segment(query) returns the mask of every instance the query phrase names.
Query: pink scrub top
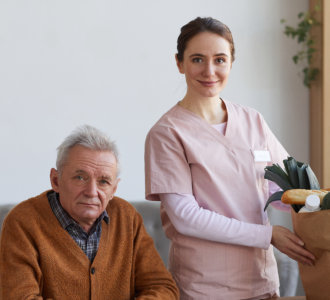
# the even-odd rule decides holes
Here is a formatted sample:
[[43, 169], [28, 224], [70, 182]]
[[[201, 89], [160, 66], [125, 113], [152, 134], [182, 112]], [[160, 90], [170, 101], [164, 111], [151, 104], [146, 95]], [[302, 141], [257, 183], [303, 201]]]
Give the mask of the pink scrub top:
[[[177, 104], [164, 115], [152, 128], [146, 138], [145, 152], [146, 200], [159, 200], [160, 193], [170, 193], [193, 194], [200, 207], [214, 211], [222, 215], [252, 224], [269, 225], [267, 214], [262, 210], [269, 196], [268, 183], [264, 178], [264, 168], [274, 163], [282, 163], [288, 154], [270, 130], [260, 113], [252, 109], [225, 101], [228, 117], [226, 132], [222, 135], [202, 118]], [[162, 208], [161, 215], [164, 230], [171, 242], [169, 258], [169, 268], [181, 291], [181, 299], [252, 299], [268, 293], [271, 295], [278, 291], [279, 283], [277, 267], [271, 246], [267, 249], [214, 242], [186, 236], [177, 232]]]

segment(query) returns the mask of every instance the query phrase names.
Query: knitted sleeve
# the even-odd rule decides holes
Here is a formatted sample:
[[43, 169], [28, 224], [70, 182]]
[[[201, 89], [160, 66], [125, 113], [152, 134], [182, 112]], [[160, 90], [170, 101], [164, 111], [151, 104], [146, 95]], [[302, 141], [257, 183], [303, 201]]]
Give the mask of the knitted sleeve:
[[154, 245], [153, 241], [146, 231], [143, 224], [142, 217], [136, 212], [134, 224], [134, 233], [135, 237], [134, 242], [134, 256], [133, 261], [135, 262], [133, 268], [135, 269], [134, 273], [135, 281], [136, 299], [142, 300], [153, 299], [163, 299], [161, 300], [179, 299], [179, 292], [172, 277], [166, 268]]
[[[35, 247], [32, 237], [18, 217], [15, 208], [6, 218], [3, 224], [0, 245], [0, 264], [1, 268], [0, 273], [0, 299], [16, 299], [37, 300], [44, 299], [41, 295], [40, 287], [42, 284], [42, 274], [38, 262], [38, 253]], [[32, 223], [33, 218], [30, 215]]]

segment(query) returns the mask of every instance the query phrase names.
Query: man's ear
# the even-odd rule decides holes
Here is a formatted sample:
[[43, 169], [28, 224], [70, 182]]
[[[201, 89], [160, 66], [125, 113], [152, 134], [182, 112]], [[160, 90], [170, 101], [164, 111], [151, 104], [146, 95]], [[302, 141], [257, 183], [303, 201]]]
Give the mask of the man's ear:
[[52, 168], [50, 172], [50, 177], [51, 185], [53, 190], [58, 193], [59, 191], [59, 173], [56, 169]]
[[182, 74], [186, 73], [184, 71], [183, 65], [183, 62], [181, 62], [178, 60], [178, 56], [179, 55], [175, 54], [175, 58], [178, 69], [181, 74]]

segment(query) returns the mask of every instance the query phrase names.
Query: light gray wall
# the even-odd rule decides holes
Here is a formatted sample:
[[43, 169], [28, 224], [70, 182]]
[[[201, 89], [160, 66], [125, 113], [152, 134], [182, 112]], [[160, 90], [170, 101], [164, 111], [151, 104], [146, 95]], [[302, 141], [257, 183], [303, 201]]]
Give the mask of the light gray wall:
[[120, 185], [117, 194], [129, 200], [144, 199], [144, 166], [143, 162], [144, 140], [149, 129], [159, 117], [182, 97], [185, 91], [185, 79], [177, 72], [174, 57], [176, 50], [176, 40], [181, 26], [196, 16], [212, 16], [221, 20], [231, 28], [237, 48], [237, 58], [233, 66], [230, 81], [222, 96], [231, 101], [254, 107], [262, 113], [279, 139], [291, 154], [300, 160], [308, 161], [308, 91], [297, 74], [298, 70], [291, 61], [291, 57], [298, 48], [296, 44], [284, 36], [280, 19], [285, 18], [295, 23], [297, 13], [308, 8], [308, 0], [205, 0], [173, 0], [161, 1], [153, 0], [99, 1], [1, 0], [0, 5], [0, 133], [1, 146], [0, 165], [1, 203], [15, 203], [37, 194], [49, 188], [49, 169], [54, 166], [57, 147], [65, 136], [78, 125], [88, 123], [105, 131], [118, 142], [122, 169]]

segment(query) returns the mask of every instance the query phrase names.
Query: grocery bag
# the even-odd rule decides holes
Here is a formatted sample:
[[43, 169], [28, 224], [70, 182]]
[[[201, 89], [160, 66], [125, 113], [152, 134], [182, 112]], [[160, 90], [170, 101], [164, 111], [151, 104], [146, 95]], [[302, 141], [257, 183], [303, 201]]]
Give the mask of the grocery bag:
[[293, 209], [291, 209], [291, 213], [294, 231], [301, 239], [305, 244], [305, 248], [313, 254], [316, 258], [314, 266], [304, 265], [298, 262], [300, 275], [307, 299], [314, 300], [321, 300], [330, 299], [330, 210], [323, 210], [315, 212], [303, 213], [298, 213]]

